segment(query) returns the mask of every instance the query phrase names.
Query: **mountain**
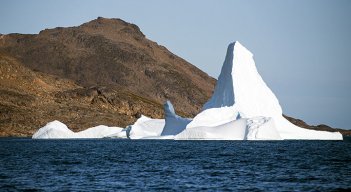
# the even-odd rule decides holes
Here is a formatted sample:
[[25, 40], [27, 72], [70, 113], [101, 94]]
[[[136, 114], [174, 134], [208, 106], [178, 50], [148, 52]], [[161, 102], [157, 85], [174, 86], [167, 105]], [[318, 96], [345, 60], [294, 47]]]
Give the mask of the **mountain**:
[[162, 105], [167, 99], [173, 102], [175, 110], [182, 116], [192, 117], [200, 111], [202, 106], [211, 96], [216, 80], [181, 58], [172, 53], [164, 47], [146, 38], [137, 26], [118, 19], [108, 19], [100, 17], [76, 27], [46, 29], [37, 34], [14, 34], [0, 35], [0, 136], [30, 136], [36, 130], [50, 121], [57, 119], [67, 124], [71, 130], [76, 131], [101, 124], [112, 126], [125, 126], [133, 123], [142, 114], [155, 118], [163, 118], [163, 109]]
[[24, 66], [21, 62], [14, 58], [6, 55], [0, 54], [0, 136], [30, 136], [40, 127], [51, 121], [57, 119], [68, 124], [73, 131], [78, 131], [98, 125], [106, 125], [113, 126], [118, 125], [123, 127], [132, 123], [139, 117], [141, 113], [155, 118], [159, 118], [163, 116], [163, 112], [162, 105], [152, 100], [141, 97], [125, 89], [115, 89], [108, 87], [95, 86], [91, 87], [82, 87], [71, 80], [48, 74], [32, 70]]
[[48, 29], [42, 31], [38, 34], [27, 35], [21, 34], [0, 35], [0, 47], [1, 73], [4, 77], [11, 76], [11, 78], [0, 82], [1, 102], [0, 135], [30, 135], [36, 129], [49, 121], [57, 119], [66, 123], [74, 130], [81, 130], [87, 127], [99, 124], [125, 126], [132, 123], [142, 114], [155, 118], [163, 117], [162, 103], [168, 99], [174, 101], [176, 110], [182, 115], [191, 117], [199, 111], [202, 105], [210, 96], [215, 83], [214, 79], [181, 58], [175, 55], [162, 46], [146, 38], [136, 25], [125, 22], [119, 19], [108, 19], [100, 17], [94, 20], [76, 27]]
[[167, 99], [173, 100], [175, 104], [181, 106], [184, 113], [195, 114], [201, 105], [211, 94], [215, 81], [213, 78], [179, 57], [173, 54], [164, 47], [152, 41], [148, 40], [136, 25], [125, 22], [119, 19], [106, 19], [100, 17], [94, 20], [76, 27], [48, 29], [42, 31], [37, 35], [10, 34], [1, 37], [0, 47], [0, 52], [5, 53], [14, 57], [31, 70], [38, 71], [64, 78], [71, 79], [76, 83], [85, 87], [96, 86], [103, 86], [125, 88], [136, 94], [146, 98], [150, 98], [158, 102], [162, 103]]

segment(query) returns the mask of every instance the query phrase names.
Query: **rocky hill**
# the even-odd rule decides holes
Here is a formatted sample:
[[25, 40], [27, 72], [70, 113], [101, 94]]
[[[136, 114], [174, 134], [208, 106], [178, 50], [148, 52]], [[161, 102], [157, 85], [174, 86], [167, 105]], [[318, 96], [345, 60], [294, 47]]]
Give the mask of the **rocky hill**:
[[309, 125], [305, 122], [303, 120], [294, 118], [286, 115], [283, 115], [284, 117], [292, 123], [300, 127], [309, 129], [323, 131], [336, 132], [336, 131], [341, 133], [344, 136], [351, 136], [351, 130], [347, 130], [338, 128], [333, 128], [329, 126], [324, 124], [314, 125]]
[[137, 26], [118, 19], [97, 18], [97, 19], [76, 27], [47, 29], [33, 35], [16, 34], [0, 35], [0, 44], [1, 80], [0, 84], [1, 98], [0, 135], [29, 135], [36, 129], [51, 120], [58, 119], [68, 124], [71, 129], [78, 130], [100, 124], [125, 126], [132, 123], [142, 114], [157, 118], [163, 118], [162, 103], [169, 99], [173, 102], [177, 111], [184, 116], [192, 116], [197, 113], [203, 104], [211, 94], [216, 80], [200, 70], [156, 43], [147, 39]]
[[57, 119], [66, 123], [75, 131], [102, 124], [112, 126], [118, 125], [122, 127], [132, 123], [142, 114], [155, 118], [159, 118], [163, 117], [163, 109], [161, 104], [152, 100], [141, 97], [125, 89], [101, 86], [83, 87], [71, 80], [30, 70], [16, 59], [0, 53], [0, 136], [31, 136], [39, 127], [44, 125], [48, 122]]
[[[16, 34], [0, 35], [0, 136], [29, 136], [38, 128], [48, 122], [56, 119], [65, 123], [75, 131], [101, 124], [119, 126], [123, 127], [132, 123], [142, 114], [155, 118], [163, 118], [162, 104], [168, 99], [172, 101], [177, 111], [184, 116], [191, 117], [196, 114], [211, 95], [215, 84], [215, 79], [211, 77], [186, 61], [172, 53], [164, 47], [146, 38], [137, 26], [118, 19], [99, 18], [76, 27], [46, 29], [37, 34]], [[288, 119], [293, 122], [293, 118]]]
[[161, 103], [170, 98], [176, 106], [182, 106], [182, 111], [186, 112], [190, 114], [195, 114], [210, 95], [215, 84], [215, 80], [200, 70], [156, 43], [147, 39], [137, 26], [123, 21], [119, 19], [111, 19], [99, 18], [77, 27], [46, 29], [35, 35], [9, 34], [1, 37], [0, 46], [0, 52], [5, 53], [17, 59], [24, 65], [32, 70], [42, 72], [64, 78], [71, 79], [76, 83], [85, 87], [96, 86], [116, 86], [125, 88], [136, 94], [156, 101]]

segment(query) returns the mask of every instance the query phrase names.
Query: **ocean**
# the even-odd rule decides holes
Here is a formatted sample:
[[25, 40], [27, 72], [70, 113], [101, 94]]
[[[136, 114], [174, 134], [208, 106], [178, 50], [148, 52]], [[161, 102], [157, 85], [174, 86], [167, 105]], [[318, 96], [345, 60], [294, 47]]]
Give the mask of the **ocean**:
[[0, 191], [146, 191], [286, 191], [346, 191], [351, 190], [351, 141], [184, 141], [162, 140], [120, 140], [116, 139], [76, 140], [33, 140], [29, 138], [0, 138]]

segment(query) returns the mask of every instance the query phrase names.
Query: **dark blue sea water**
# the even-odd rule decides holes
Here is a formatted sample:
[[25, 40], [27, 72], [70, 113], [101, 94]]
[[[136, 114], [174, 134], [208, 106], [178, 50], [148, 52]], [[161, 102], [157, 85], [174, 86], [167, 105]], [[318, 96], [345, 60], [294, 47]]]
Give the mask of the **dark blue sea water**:
[[217, 191], [229, 190], [236, 191], [337, 191], [351, 189], [351, 142], [339, 141], [280, 141], [276, 142], [266, 141], [193, 141], [137, 140], [38, 140], [1, 138], [0, 143], [0, 191], [7, 191], [113, 191], [152, 190], [165, 191], [198, 191], [202, 190]]

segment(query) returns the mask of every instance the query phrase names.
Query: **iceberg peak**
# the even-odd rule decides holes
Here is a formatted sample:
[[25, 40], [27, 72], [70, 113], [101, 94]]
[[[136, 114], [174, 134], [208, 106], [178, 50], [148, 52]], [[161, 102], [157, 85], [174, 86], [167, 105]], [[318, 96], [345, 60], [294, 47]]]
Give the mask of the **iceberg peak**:
[[[253, 119], [257, 117], [262, 117], [273, 120], [270, 127], [276, 127], [276, 129], [279, 133], [277, 138], [290, 139], [329, 139], [342, 140], [342, 135], [339, 133], [332, 133], [328, 132], [307, 130], [296, 126], [287, 121], [282, 115], [282, 109], [277, 98], [271, 90], [266, 84], [258, 72], [254, 61], [252, 53], [237, 41], [229, 44], [224, 62], [213, 94], [209, 101], [202, 107], [203, 113], [210, 109], [217, 108], [229, 107], [233, 106], [240, 115], [237, 119], [242, 118], [242, 115], [249, 119]], [[248, 123], [255, 126], [249, 126], [250, 130], [256, 131], [256, 125]], [[199, 119], [196, 116], [194, 120]]]
[[237, 109], [248, 117], [263, 116], [270, 117], [283, 114], [277, 98], [264, 82], [258, 72], [251, 52], [237, 41], [236, 41], [228, 45], [227, 53], [213, 95], [209, 101], [203, 106], [203, 110], [211, 108], [216, 108], [235, 105]]
[[234, 42], [229, 44], [228, 48], [229, 50], [229, 47], [232, 47], [231, 50], [235, 50], [236, 52], [241, 54], [245, 54], [252, 57], [254, 55], [251, 52], [238, 41], [234, 41]]

